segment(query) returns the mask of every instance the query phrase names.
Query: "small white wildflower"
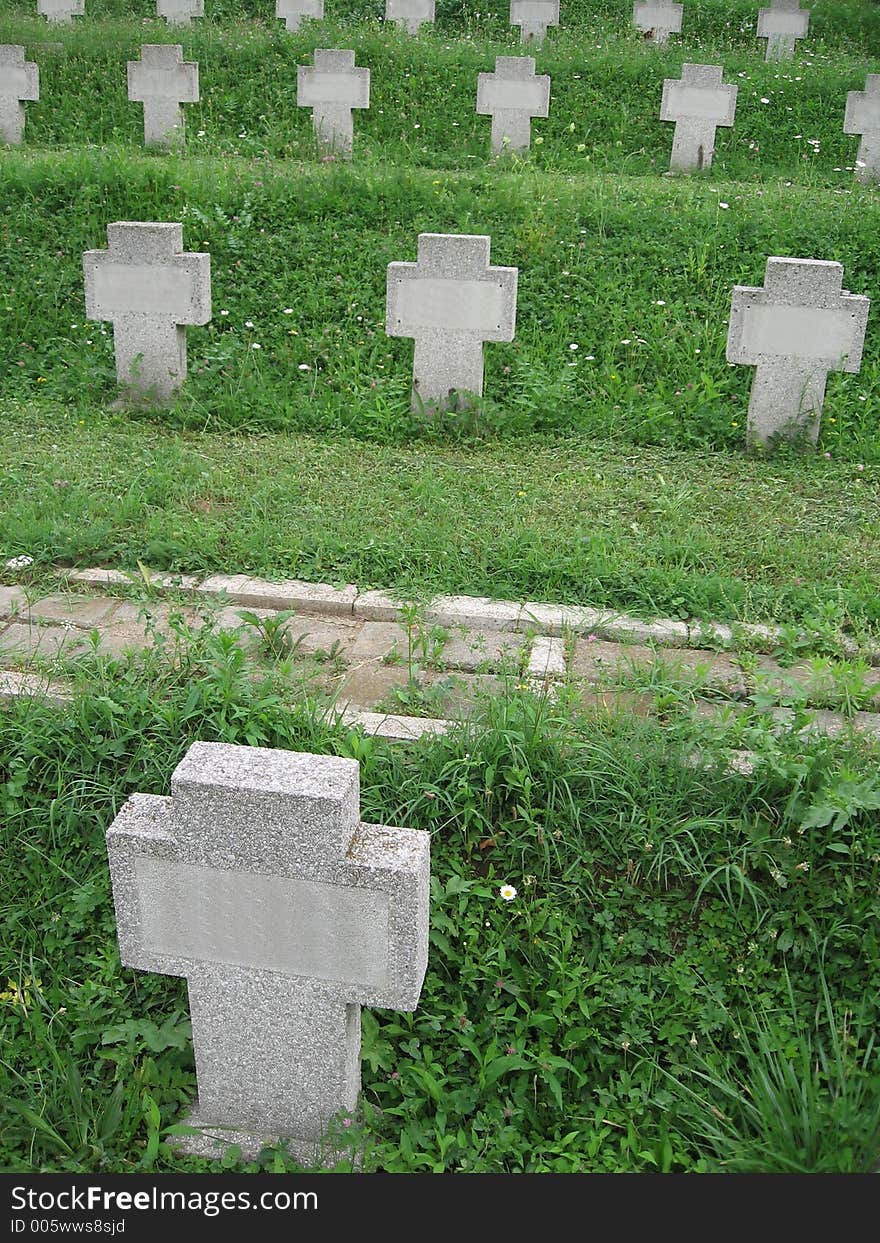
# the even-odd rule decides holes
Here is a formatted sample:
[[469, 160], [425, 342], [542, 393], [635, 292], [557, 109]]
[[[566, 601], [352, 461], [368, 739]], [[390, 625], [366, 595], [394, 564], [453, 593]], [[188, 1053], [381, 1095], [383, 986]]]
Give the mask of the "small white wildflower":
[[570, 351], [577, 351], [579, 347], [577, 343], [570, 343], [568, 347]]
[[229, 315], [229, 311], [225, 309], [220, 311], [220, 315], [225, 317]]
[[259, 350], [262, 348], [260, 343], [252, 343], [251, 345], [251, 349], [254, 350]]
[[499, 887], [499, 895], [507, 902], [514, 900], [517, 896], [517, 892], [516, 888], [509, 884], [505, 884]]
[[310, 371], [311, 369], [309, 364], [302, 363], [298, 365], [298, 370], [305, 372]]
[[32, 565], [34, 561], [33, 557], [26, 554], [21, 554], [6, 561], [5, 568], [12, 570], [16, 570], [26, 568]]
[[770, 100], [766, 97], [761, 97], [760, 102], [763, 104], [769, 104]]
[[662, 307], [666, 306], [666, 304], [665, 300], [660, 299], [662, 300], [655, 300], [654, 305]]
[[718, 205], [720, 209], [726, 210], [729, 209], [729, 204], [726, 202], [720, 201]]
[[293, 308], [289, 307], [284, 309], [283, 314], [288, 315], [293, 314]]
[[247, 322], [246, 320], [244, 326], [249, 329], [253, 329], [254, 325], [253, 321], [248, 320]]

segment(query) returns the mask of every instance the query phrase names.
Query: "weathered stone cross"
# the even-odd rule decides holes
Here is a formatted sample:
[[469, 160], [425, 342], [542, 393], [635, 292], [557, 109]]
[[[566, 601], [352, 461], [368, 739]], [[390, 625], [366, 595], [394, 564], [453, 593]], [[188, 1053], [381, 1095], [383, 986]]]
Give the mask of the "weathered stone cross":
[[417, 35], [422, 24], [435, 22], [435, 0], [386, 0], [385, 22], [393, 22], [406, 29], [409, 34]]
[[74, 16], [83, 16], [85, 12], [85, 0], [38, 0], [38, 13], [46, 17], [48, 22], [52, 24], [69, 23]]
[[531, 117], [548, 117], [551, 81], [549, 75], [535, 76], [535, 58], [521, 56], [511, 57], [497, 56], [494, 73], [479, 73], [478, 79], [476, 111], [479, 115], [492, 115], [492, 152], [499, 153], [506, 149], [517, 151], [529, 149], [531, 138]]
[[748, 442], [769, 445], [776, 439], [802, 436], [817, 441], [828, 371], [859, 372], [870, 302], [866, 296], [852, 295], [842, 289], [843, 267], [838, 262], [772, 257], [767, 259], [764, 287], [734, 287], [727, 345], [727, 361], [756, 366], [750, 399], [747, 428]]
[[24, 47], [16, 45], [0, 45], [0, 141], [13, 145], [22, 143], [25, 124], [25, 110], [22, 101], [37, 101], [39, 97], [39, 71], [36, 63], [25, 61]]
[[164, 17], [169, 25], [191, 25], [192, 17], [204, 17], [204, 0], [157, 0], [157, 16]]
[[355, 51], [316, 49], [314, 53], [314, 65], [298, 65], [297, 70], [297, 106], [312, 108], [313, 124], [319, 143], [323, 146], [350, 157], [353, 144], [352, 110], [369, 108], [370, 72], [368, 68], [355, 67]]
[[680, 80], [664, 79], [660, 116], [660, 120], [676, 122], [670, 164], [670, 168], [685, 171], [705, 169], [711, 166], [715, 144], [715, 132], [718, 125], [730, 127], [734, 124], [737, 94], [737, 85], [722, 85], [722, 66], [684, 63]]
[[871, 74], [866, 77], [865, 92], [850, 92], [847, 96], [843, 133], [861, 135], [861, 140], [856, 160], [856, 177], [862, 181], [880, 180], [880, 74]]
[[636, 0], [633, 9], [633, 22], [637, 29], [641, 30], [645, 41], [660, 45], [667, 44], [670, 33], [681, 33], [684, 4], [674, 3], [669, 0]]
[[510, 0], [509, 20], [511, 25], [519, 26], [521, 30], [521, 42], [534, 41], [539, 42], [544, 39], [548, 26], [559, 24], [560, 8], [559, 0]]
[[512, 341], [515, 331], [518, 268], [489, 266], [490, 240], [488, 236], [423, 233], [418, 236], [418, 263], [391, 262], [387, 270], [386, 331], [389, 336], [415, 337], [412, 408], [430, 413], [459, 406], [459, 394], [483, 394], [483, 341]]
[[172, 223], [117, 222], [107, 225], [108, 251], [85, 251], [83, 262], [87, 318], [113, 321], [117, 381], [140, 399], [168, 399], [183, 382], [187, 373], [185, 324], [205, 325], [211, 318], [210, 255], [197, 253], [183, 253], [183, 225]]
[[771, 7], [760, 9], [756, 33], [758, 38], [768, 38], [764, 62], [791, 58], [794, 53], [796, 40], [805, 36], [808, 30], [810, 18], [810, 11], [800, 9], [798, 0], [771, 0]]
[[324, 19], [324, 0], [276, 0], [276, 17], [285, 21], [287, 31], [298, 31], [304, 18]]
[[170, 798], [135, 794], [125, 804], [106, 835], [122, 964], [187, 979], [199, 1099], [187, 1122], [201, 1134], [173, 1141], [187, 1152], [221, 1156], [223, 1144], [240, 1144], [244, 1156], [254, 1156], [263, 1144], [287, 1138], [296, 1157], [309, 1164], [335, 1160], [339, 1152], [322, 1152], [329, 1123], [339, 1112], [355, 1110], [360, 1090], [360, 1014], [362, 1005], [415, 1010], [427, 965], [430, 837], [426, 832], [362, 824], [359, 815], [359, 769], [356, 760], [196, 741], [173, 773]]
[[144, 103], [144, 122], [145, 144], [170, 147], [182, 141], [184, 136], [184, 118], [181, 102], [199, 102], [199, 86], [198, 63], [184, 62], [182, 45], [142, 45], [140, 62], [127, 62], [128, 100]]

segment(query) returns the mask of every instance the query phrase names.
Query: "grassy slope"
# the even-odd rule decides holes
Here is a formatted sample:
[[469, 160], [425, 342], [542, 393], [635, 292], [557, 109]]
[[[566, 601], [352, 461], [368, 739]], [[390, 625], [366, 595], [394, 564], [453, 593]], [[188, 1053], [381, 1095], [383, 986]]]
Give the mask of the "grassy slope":
[[[766, 66], [755, 55], [745, 8], [719, 31], [717, 11], [705, 5], [693, 13], [706, 53], [743, 66], [739, 121], [707, 178], [669, 180], [647, 171], [671, 141], [652, 94], [683, 59], [682, 49], [650, 50], [618, 31], [584, 47], [586, 32], [610, 19], [573, 12], [574, 31], [554, 34], [539, 62], [554, 75], [554, 110], [530, 166], [486, 168], [486, 137], [458, 65], [474, 76], [502, 46], [461, 35], [463, 16], [440, 11], [456, 38], [408, 40], [378, 27], [319, 28], [290, 38], [272, 21], [230, 29], [205, 22], [179, 34], [127, 22], [53, 32], [64, 52], [42, 43], [44, 102], [29, 110], [28, 145], [5, 155], [0, 254], [10, 279], [0, 351], [0, 389], [5, 411], [0, 552], [33, 551], [43, 560], [145, 560], [157, 566], [217, 566], [393, 585], [601, 601], [641, 611], [801, 619], [830, 608], [860, 624], [875, 619], [880, 328], [872, 314], [861, 374], [831, 377], [820, 448], [831, 456], [764, 465], [741, 454], [751, 372], [723, 359], [731, 286], [761, 282], [767, 253], [816, 255], [844, 262], [848, 289], [871, 294], [880, 284], [880, 201], [831, 162], [845, 159], [838, 104], [864, 70], [863, 47], [877, 35], [871, 8], [836, 8], [816, 51], [786, 67]], [[177, 405], [159, 420], [194, 434], [181, 440], [102, 412], [114, 389], [111, 331], [83, 320], [81, 252], [104, 244], [108, 220], [183, 219], [186, 246], [211, 252], [215, 319], [189, 334], [190, 377]], [[407, 411], [412, 344], [383, 334], [385, 265], [412, 257], [421, 230], [488, 232], [495, 260], [521, 269], [516, 341], [487, 348], [487, 400], [478, 424], [427, 429]], [[178, 39], [202, 62], [205, 139], [191, 115], [189, 151], [179, 159], [145, 154], [118, 68], [144, 38]], [[342, 34], [374, 67], [372, 109], [358, 118], [359, 158], [348, 168], [321, 165], [308, 150], [308, 118], [295, 108], [294, 63]], [[40, 24], [12, 15], [0, 38], [46, 35]], [[376, 532], [362, 542], [350, 498], [364, 498]], [[180, 462], [195, 454], [201, 463], [195, 492]], [[808, 160], [792, 133], [820, 141]], [[503, 21], [475, 33], [506, 38]], [[850, 32], [832, 57], [827, 38]], [[155, 460], [145, 487], [143, 453]]]

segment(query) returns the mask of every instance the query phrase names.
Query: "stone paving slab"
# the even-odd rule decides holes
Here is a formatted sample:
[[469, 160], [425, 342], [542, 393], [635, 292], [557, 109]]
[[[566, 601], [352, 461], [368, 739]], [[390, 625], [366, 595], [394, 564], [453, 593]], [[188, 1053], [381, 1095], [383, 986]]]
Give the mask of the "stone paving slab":
[[372, 712], [353, 709], [346, 709], [339, 718], [344, 725], [362, 728], [367, 734], [397, 741], [418, 741], [421, 737], [443, 735], [451, 729], [452, 722], [443, 719], [412, 717], [403, 715]]
[[108, 619], [118, 606], [118, 602], [111, 597], [104, 597], [92, 595], [79, 595], [57, 594], [45, 597], [37, 601], [27, 609], [22, 609], [22, 616], [50, 622], [68, 622], [76, 627], [88, 629], [99, 626]]
[[679, 679], [712, 686], [734, 695], [745, 696], [747, 683], [734, 656], [709, 650], [672, 648], [657, 650], [641, 644], [622, 645], [600, 640], [582, 640], [576, 641], [569, 669], [571, 674], [591, 682], [614, 682], [641, 672], [649, 672], [656, 667], [661, 668], [669, 679]]
[[0, 661], [10, 662], [10, 658], [30, 659], [36, 656], [51, 660], [57, 658], [63, 651], [70, 655], [76, 648], [87, 646], [87, 636], [83, 631], [59, 626], [46, 626], [13, 621], [0, 632]]
[[48, 678], [38, 674], [16, 671], [0, 670], [0, 702], [9, 702], [22, 697], [42, 698], [53, 704], [63, 705], [72, 701], [72, 695], [59, 684], [50, 682]]

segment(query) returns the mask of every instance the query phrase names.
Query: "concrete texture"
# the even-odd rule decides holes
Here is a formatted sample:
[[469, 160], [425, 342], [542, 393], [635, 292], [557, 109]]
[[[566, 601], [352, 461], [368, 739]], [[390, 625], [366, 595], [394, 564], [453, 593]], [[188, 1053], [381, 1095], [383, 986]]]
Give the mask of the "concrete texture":
[[680, 80], [664, 79], [660, 115], [660, 120], [676, 122], [670, 164], [672, 170], [691, 172], [709, 168], [714, 154], [716, 126], [732, 127], [734, 123], [737, 94], [736, 85], [722, 85], [722, 66], [684, 63]]
[[129, 967], [187, 977], [199, 1099], [192, 1120], [207, 1130], [205, 1138], [178, 1141], [183, 1150], [204, 1152], [214, 1128], [229, 1128], [260, 1142], [290, 1136], [303, 1160], [321, 1161], [328, 1126], [337, 1114], [355, 1110], [360, 1088], [360, 1006], [368, 1005], [410, 1010], [416, 1008], [427, 963], [429, 898], [429, 834], [360, 823], [358, 764], [348, 759], [211, 743], [194, 743], [171, 777], [171, 798], [134, 794], [125, 804], [106, 836], [122, 962]]
[[855, 174], [857, 179], [866, 183], [880, 180], [880, 74], [868, 74], [864, 92], [849, 92], [847, 96], [843, 133], [853, 135], [860, 135], [861, 139], [855, 166]]
[[25, 62], [25, 51], [22, 45], [0, 45], [0, 142], [15, 146], [22, 142], [25, 124], [24, 101], [39, 101], [39, 71], [35, 62]]
[[387, 270], [386, 307], [386, 333], [393, 337], [415, 337], [412, 408], [430, 413], [466, 405], [469, 395], [483, 395], [483, 341], [513, 341], [515, 329], [518, 268], [489, 266], [490, 242], [489, 236], [423, 233], [418, 236], [418, 263], [391, 262]]
[[665, 46], [671, 33], [681, 33], [684, 4], [672, 3], [668, 0], [648, 0], [641, 2], [637, 1], [633, 7], [633, 22], [637, 29], [643, 32], [644, 41]]
[[140, 402], [168, 400], [185, 380], [187, 370], [185, 325], [204, 325], [211, 319], [210, 255], [183, 252], [183, 228], [179, 223], [118, 222], [107, 225], [108, 251], [86, 251], [83, 257], [86, 311], [87, 318], [113, 322], [117, 381]]
[[128, 99], [132, 102], [142, 102], [144, 106], [144, 125], [145, 145], [169, 149], [182, 145], [184, 138], [184, 116], [181, 104], [199, 102], [199, 87], [198, 64], [194, 62], [184, 62], [182, 45], [142, 45], [140, 61], [127, 62], [128, 86]]
[[492, 115], [491, 139], [493, 153], [498, 154], [506, 150], [521, 151], [530, 149], [532, 116], [546, 118], [549, 113], [551, 78], [547, 75], [535, 76], [535, 58], [519, 56], [513, 57], [497, 56], [494, 73], [479, 73], [478, 78], [476, 112], [480, 115]]
[[483, 627], [504, 631], [516, 631], [523, 607], [513, 602], [482, 597], [444, 595], [434, 598], [425, 610], [425, 620], [444, 626], [460, 626], [476, 629]]
[[765, 61], [776, 61], [793, 57], [797, 39], [806, 36], [809, 26], [810, 12], [799, 8], [799, 0], [772, 0], [770, 7], [759, 10], [756, 34], [758, 38], [768, 39], [765, 55]]
[[37, 12], [41, 15], [45, 16], [50, 24], [61, 24], [69, 22], [74, 16], [83, 16], [85, 12], [85, 0], [37, 0]]
[[435, 0], [386, 0], [385, 18], [386, 22], [393, 22], [406, 29], [409, 34], [417, 35], [422, 24], [427, 23], [433, 24], [435, 17]]
[[339, 589], [327, 584], [314, 584], [292, 579], [274, 583], [244, 575], [215, 574], [203, 580], [198, 593], [209, 596], [226, 596], [230, 602], [250, 608], [263, 608], [281, 611], [291, 609], [301, 612], [310, 612], [346, 616], [352, 616], [358, 589], [351, 584]]
[[345, 726], [363, 729], [364, 733], [394, 741], [418, 741], [421, 737], [443, 735], [449, 731], [452, 723], [444, 719], [413, 717], [397, 714], [371, 712], [347, 707], [339, 718]]
[[370, 69], [355, 67], [355, 51], [349, 50], [315, 49], [313, 66], [297, 65], [297, 106], [312, 108], [313, 124], [319, 144], [325, 148], [347, 157], [351, 155], [353, 147], [353, 131], [352, 110], [369, 108]]
[[176, 26], [191, 25], [192, 17], [204, 17], [204, 0], [157, 0], [157, 17], [164, 17], [169, 25]]
[[322, 21], [324, 14], [324, 0], [276, 0], [275, 16], [285, 21], [286, 29], [291, 32], [299, 30], [303, 19], [307, 17]]
[[521, 42], [540, 42], [544, 39], [548, 26], [559, 24], [560, 14], [560, 0], [511, 0], [509, 19], [511, 25], [520, 27], [521, 35]]
[[736, 286], [733, 292], [727, 347], [728, 362], [757, 366], [748, 410], [747, 435], [750, 444], [772, 445], [776, 440], [801, 435], [816, 443], [829, 370], [859, 371], [870, 303], [869, 298], [852, 295], [842, 289], [843, 269], [840, 263], [809, 259], [770, 257], [767, 261], [764, 288]]

